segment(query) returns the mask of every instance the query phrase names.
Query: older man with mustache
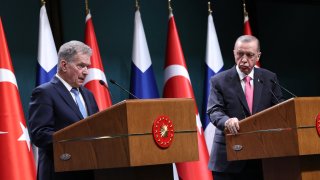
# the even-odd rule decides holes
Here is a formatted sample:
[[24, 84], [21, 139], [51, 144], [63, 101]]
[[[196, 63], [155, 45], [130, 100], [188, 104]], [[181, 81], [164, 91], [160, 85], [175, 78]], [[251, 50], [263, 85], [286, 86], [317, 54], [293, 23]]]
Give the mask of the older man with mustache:
[[211, 85], [207, 112], [212, 122], [216, 127], [215, 135], [209, 163], [209, 167], [213, 172], [214, 180], [258, 180], [263, 179], [261, 164], [260, 160], [238, 161], [227, 161], [226, 146], [224, 130], [227, 129], [233, 134], [237, 134], [240, 129], [239, 122], [245, 118], [270, 107], [278, 103], [283, 100], [281, 89], [271, 81], [278, 82], [276, 74], [268, 70], [261, 68], [255, 68], [256, 62], [259, 61], [261, 54], [259, 41], [256, 37], [249, 35], [243, 35], [236, 40], [233, 52], [235, 59], [235, 66], [227, 70], [212, 77], [210, 81]]

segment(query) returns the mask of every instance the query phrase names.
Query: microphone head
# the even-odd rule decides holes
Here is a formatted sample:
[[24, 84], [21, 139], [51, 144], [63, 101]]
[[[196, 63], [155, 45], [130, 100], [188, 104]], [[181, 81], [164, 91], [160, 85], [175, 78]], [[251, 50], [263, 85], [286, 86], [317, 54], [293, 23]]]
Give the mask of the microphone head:
[[99, 82], [101, 85], [105, 85], [105, 82], [103, 80], [99, 80]]
[[115, 84], [115, 81], [113, 79], [109, 79], [109, 81], [113, 84]]

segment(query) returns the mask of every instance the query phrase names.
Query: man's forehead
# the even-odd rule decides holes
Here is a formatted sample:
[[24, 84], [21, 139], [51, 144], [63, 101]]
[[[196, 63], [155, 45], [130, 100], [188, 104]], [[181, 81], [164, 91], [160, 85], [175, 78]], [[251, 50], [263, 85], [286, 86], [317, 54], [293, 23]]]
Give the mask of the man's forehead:
[[75, 55], [73, 59], [75, 60], [73, 61], [78, 61], [91, 59], [89, 58], [91, 57], [87, 54], [79, 53]]
[[258, 47], [257, 48], [257, 44], [253, 43], [249, 43], [245, 42], [247, 43], [240, 43], [235, 46], [235, 50], [240, 51], [257, 51]]
[[256, 48], [250, 47], [246, 48], [237, 48], [234, 50], [244, 52], [252, 51], [256, 52], [257, 51]]

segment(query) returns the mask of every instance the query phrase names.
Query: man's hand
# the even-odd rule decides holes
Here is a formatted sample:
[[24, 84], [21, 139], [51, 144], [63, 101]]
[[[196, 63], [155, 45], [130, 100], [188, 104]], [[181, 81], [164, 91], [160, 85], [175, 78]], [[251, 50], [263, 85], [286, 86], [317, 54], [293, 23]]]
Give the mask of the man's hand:
[[236, 118], [232, 118], [228, 119], [225, 123], [225, 127], [231, 132], [229, 133], [236, 134], [237, 134], [240, 128], [239, 124], [239, 120]]

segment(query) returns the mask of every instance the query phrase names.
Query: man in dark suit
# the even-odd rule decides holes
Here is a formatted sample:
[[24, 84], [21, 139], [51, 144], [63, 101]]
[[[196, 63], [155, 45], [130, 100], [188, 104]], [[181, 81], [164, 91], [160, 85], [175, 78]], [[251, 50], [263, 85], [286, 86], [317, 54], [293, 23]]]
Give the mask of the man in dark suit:
[[52, 137], [53, 133], [80, 120], [84, 119], [87, 116], [98, 112], [98, 107], [92, 93], [82, 86], [85, 78], [88, 74], [88, 66], [91, 64], [90, 59], [92, 52], [91, 48], [79, 41], [71, 41], [61, 46], [58, 53], [58, 71], [51, 81], [39, 86], [33, 90], [29, 107], [29, 126], [32, 142], [39, 148], [38, 157], [39, 157], [37, 179], [40, 180], [52, 180], [57, 179], [61, 180], [68, 179], [93, 179], [93, 172], [89, 171], [69, 172], [54, 172], [53, 149]]
[[226, 127], [232, 134], [237, 134], [241, 127], [239, 127], [239, 121], [251, 115], [268, 108], [282, 101], [282, 93], [280, 87], [271, 81], [278, 82], [276, 74], [265, 69], [259, 68], [254, 68], [261, 55], [259, 40], [253, 36], [245, 35], [239, 37], [236, 41], [234, 48], [235, 66], [212, 77], [210, 81], [211, 86], [207, 112], [212, 122], [216, 127], [215, 135], [209, 163], [209, 169], [213, 170], [214, 180], [258, 180], [263, 179], [261, 164], [260, 160], [240, 161], [227, 161], [226, 146], [224, 131]]

